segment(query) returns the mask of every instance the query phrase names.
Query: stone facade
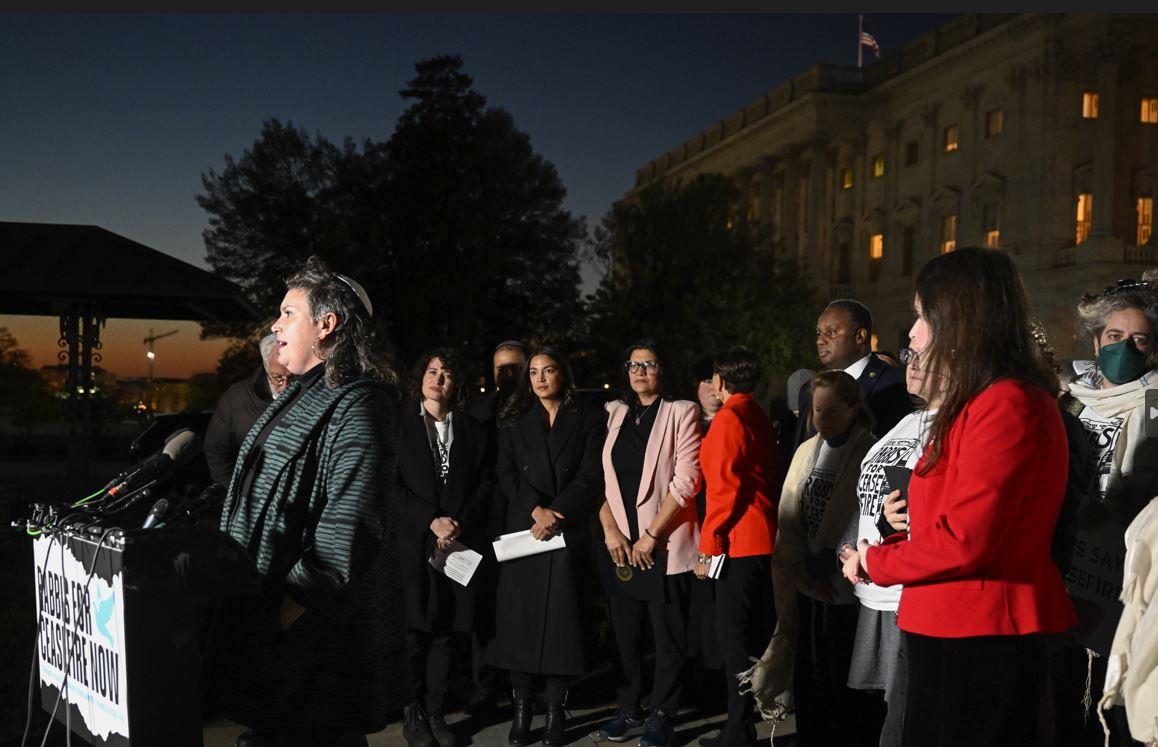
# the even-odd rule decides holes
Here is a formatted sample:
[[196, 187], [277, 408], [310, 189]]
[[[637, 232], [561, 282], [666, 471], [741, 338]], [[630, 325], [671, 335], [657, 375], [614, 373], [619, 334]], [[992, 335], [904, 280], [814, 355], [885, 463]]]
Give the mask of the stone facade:
[[[811, 275], [820, 302], [849, 295], [864, 301], [875, 313], [879, 347], [895, 351], [908, 340], [914, 275], [924, 262], [951, 247], [992, 244], [1011, 254], [1022, 270], [1036, 314], [1045, 323], [1059, 356], [1088, 356], [1091, 341], [1075, 337], [1073, 307], [1083, 291], [1097, 290], [1121, 277], [1137, 277], [1154, 264], [1154, 236], [1138, 245], [1138, 198], [1154, 200], [1158, 161], [1158, 123], [1144, 123], [1142, 101], [1158, 97], [1158, 14], [975, 14], [962, 16], [862, 70], [818, 64], [638, 170], [628, 199], [653, 182], [719, 172], [737, 180], [747, 195], [747, 219], [767, 225], [779, 251], [796, 254]], [[1078, 206], [1089, 207], [1084, 225], [1078, 226]]]

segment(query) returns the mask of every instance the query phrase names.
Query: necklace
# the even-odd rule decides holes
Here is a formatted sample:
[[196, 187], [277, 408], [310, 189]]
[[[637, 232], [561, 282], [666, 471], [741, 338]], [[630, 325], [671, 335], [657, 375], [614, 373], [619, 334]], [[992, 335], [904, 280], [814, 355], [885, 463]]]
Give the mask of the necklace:
[[636, 414], [634, 418], [634, 422], [636, 426], [640, 426], [642, 419], [650, 409], [653, 406], [661, 399], [657, 397], [652, 403], [648, 405], [641, 411]]

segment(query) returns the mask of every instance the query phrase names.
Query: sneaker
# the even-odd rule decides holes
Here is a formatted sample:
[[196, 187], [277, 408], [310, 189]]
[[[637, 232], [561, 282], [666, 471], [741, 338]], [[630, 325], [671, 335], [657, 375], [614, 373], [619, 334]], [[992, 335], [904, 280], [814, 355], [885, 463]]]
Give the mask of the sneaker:
[[458, 747], [458, 738], [447, 724], [443, 716], [428, 715], [428, 721], [430, 733], [436, 741], [439, 747]]
[[628, 732], [644, 724], [644, 714], [638, 710], [629, 710], [620, 708], [616, 713], [614, 717], [591, 735], [593, 739], [604, 741], [623, 742], [629, 739]]
[[660, 709], [654, 709], [648, 716], [645, 722], [644, 732], [640, 738], [639, 747], [667, 747], [672, 737], [674, 720], [671, 714]]
[[428, 718], [422, 706], [416, 704], [406, 707], [404, 712], [403, 733], [404, 738], [409, 747], [438, 747], [438, 744], [432, 734]]

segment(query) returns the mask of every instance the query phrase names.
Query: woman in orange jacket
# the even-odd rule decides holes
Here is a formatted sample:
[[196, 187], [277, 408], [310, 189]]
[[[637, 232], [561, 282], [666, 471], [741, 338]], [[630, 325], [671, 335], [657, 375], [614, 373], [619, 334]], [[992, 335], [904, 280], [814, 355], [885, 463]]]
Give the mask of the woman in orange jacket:
[[925, 452], [916, 466], [908, 490], [908, 527], [875, 547], [862, 540], [859, 551], [845, 555], [845, 577], [882, 585], [904, 584], [897, 621], [905, 636], [909, 673], [904, 743], [908, 745], [1033, 745], [1047, 662], [1044, 635], [1064, 631], [1077, 621], [1049, 549], [1066, 487], [1068, 451], [1065, 431], [1055, 400], [1057, 382], [1030, 334], [1026, 294], [1015, 265], [1006, 253], [985, 249], [964, 249], [934, 258], [918, 273], [910, 340], [921, 367], [923, 394], [938, 406]]
[[699, 579], [707, 578], [713, 556], [726, 556], [718, 582], [716, 600], [716, 627], [728, 681], [728, 720], [718, 737], [700, 740], [705, 747], [737, 747], [755, 744], [756, 736], [753, 694], [740, 694], [737, 675], [750, 667], [752, 657], [761, 657], [775, 629], [776, 615], [772, 598], [771, 557], [776, 530], [777, 500], [783, 478], [776, 435], [769, 417], [751, 395], [760, 379], [760, 360], [750, 349], [735, 347], [716, 355], [712, 384], [723, 405], [703, 442], [700, 457], [706, 488], [706, 509], [695, 573]]

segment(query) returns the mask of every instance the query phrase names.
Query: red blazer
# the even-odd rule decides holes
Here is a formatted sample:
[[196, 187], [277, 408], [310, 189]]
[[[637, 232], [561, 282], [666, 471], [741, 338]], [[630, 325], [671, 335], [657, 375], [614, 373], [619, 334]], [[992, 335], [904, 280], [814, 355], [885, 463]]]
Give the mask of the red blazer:
[[783, 477], [778, 456], [778, 442], [769, 417], [749, 394], [732, 394], [714, 417], [701, 446], [700, 459], [706, 487], [706, 511], [701, 531], [700, 552], [713, 555], [725, 553], [732, 558], [771, 554], [777, 529], [777, 501]]
[[910, 533], [899, 533], [866, 552], [866, 568], [873, 582], [881, 585], [904, 584], [897, 620], [901, 629], [923, 635], [948, 638], [1059, 632], [1076, 624], [1075, 614], [1059, 573], [1050, 556], [1051, 539], [1064, 496], [1068, 469], [1067, 439], [1057, 405], [1049, 392], [1020, 381], [1006, 378], [991, 385], [969, 401], [951, 426], [938, 466], [925, 477], [915, 471], [909, 487]]

